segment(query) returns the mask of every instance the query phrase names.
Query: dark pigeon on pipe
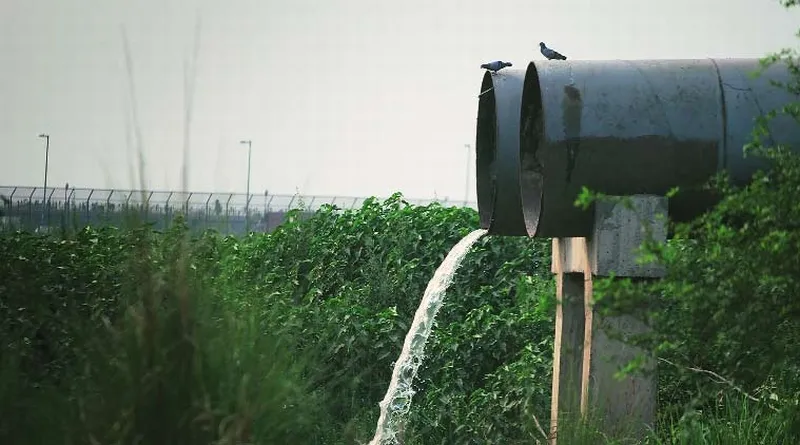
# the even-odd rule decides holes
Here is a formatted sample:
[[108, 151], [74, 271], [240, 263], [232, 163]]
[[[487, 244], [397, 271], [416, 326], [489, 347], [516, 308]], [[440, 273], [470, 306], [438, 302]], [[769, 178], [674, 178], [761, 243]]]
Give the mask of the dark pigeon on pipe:
[[558, 52], [554, 50], [547, 47], [544, 42], [540, 42], [540, 49], [542, 54], [549, 60], [567, 60], [567, 58]]
[[482, 64], [481, 67], [482, 69], [486, 69], [495, 73], [503, 68], [512, 66], [513, 63], [500, 61], [495, 61], [488, 63]]

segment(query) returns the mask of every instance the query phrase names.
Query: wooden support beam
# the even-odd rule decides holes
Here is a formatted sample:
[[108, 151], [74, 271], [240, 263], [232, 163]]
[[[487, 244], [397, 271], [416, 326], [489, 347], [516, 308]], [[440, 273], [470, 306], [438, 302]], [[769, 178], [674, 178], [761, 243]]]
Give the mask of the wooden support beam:
[[638, 321], [630, 317], [603, 318], [595, 316], [593, 308], [593, 280], [595, 276], [610, 276], [646, 278], [658, 278], [665, 272], [660, 265], [641, 264], [636, 261], [636, 251], [645, 239], [644, 223], [650, 226], [650, 235], [657, 241], [666, 242], [666, 227], [667, 201], [664, 197], [646, 195], [630, 196], [630, 206], [617, 202], [602, 202], [595, 205], [595, 228], [591, 238], [567, 238], [553, 239], [552, 270], [557, 281], [557, 295], [551, 411], [550, 444], [555, 445], [557, 441], [558, 419], [565, 416], [571, 419], [587, 416], [590, 412], [602, 416], [604, 429], [611, 434], [625, 430], [637, 437], [654, 423], [656, 398], [655, 376], [631, 375], [622, 382], [613, 377], [617, 370], [642, 352], [622, 342], [610, 339], [606, 331], [612, 327], [625, 335], [643, 332], [644, 328]]

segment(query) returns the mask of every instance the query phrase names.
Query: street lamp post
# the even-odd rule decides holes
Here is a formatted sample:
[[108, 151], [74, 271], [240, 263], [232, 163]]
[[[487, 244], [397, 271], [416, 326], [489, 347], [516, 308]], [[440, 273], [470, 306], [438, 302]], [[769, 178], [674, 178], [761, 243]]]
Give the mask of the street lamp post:
[[45, 212], [47, 197], [47, 180], [48, 176], [50, 136], [44, 133], [40, 133], [38, 137], [45, 139], [46, 143], [46, 155], [45, 160], [44, 179], [43, 202], [41, 220], [40, 226], [44, 225], [45, 216]]
[[246, 231], [249, 232], [250, 214], [249, 210], [250, 196], [250, 186], [251, 164], [251, 158], [252, 140], [243, 140], [239, 143], [248, 145], [248, 164], [247, 171], [246, 202]]

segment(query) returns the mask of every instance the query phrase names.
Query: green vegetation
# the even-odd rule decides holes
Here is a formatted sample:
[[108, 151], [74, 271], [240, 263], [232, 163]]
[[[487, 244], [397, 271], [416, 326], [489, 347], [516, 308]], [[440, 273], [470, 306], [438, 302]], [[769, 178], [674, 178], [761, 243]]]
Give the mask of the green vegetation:
[[[368, 200], [361, 209], [341, 212], [327, 206], [310, 219], [293, 218], [274, 232], [239, 239], [210, 232], [191, 238], [180, 220], [165, 234], [145, 227], [129, 229], [88, 229], [60, 235], [4, 234], [0, 246], [0, 295], [4, 343], [0, 381], [0, 443], [262, 443], [351, 443], [371, 438], [382, 397], [411, 318], [429, 278], [452, 245], [478, 224], [475, 210], [408, 206], [397, 196], [383, 202]], [[543, 419], [548, 408], [551, 316], [536, 303], [539, 296], [551, 294], [548, 243], [518, 238], [486, 238], [470, 253], [448, 294], [421, 378], [413, 415], [406, 434], [451, 443], [476, 434], [456, 427], [466, 419], [486, 437], [520, 440], [530, 435], [525, 426], [512, 423], [530, 409]]]
[[[0, 240], [0, 310], [4, 319], [0, 379], [0, 443], [301, 443], [342, 444], [365, 443], [372, 435], [382, 397], [409, 323], [430, 276], [452, 246], [478, 224], [474, 209], [408, 206], [399, 195], [385, 201], [369, 200], [358, 210], [340, 211], [327, 206], [308, 219], [296, 213], [274, 232], [238, 238], [209, 232], [193, 237], [180, 218], [166, 233], [147, 227], [86, 229], [58, 234], [5, 233]], [[800, 186], [800, 158], [773, 149], [774, 169], [745, 189], [726, 188], [721, 205], [692, 224], [679, 226], [678, 236], [666, 246], [647, 246], [670, 266], [670, 276], [657, 283], [597, 282], [605, 311], [624, 310], [640, 302], [638, 295], [657, 295], [649, 321], [657, 328], [654, 335], [639, 340], [662, 358], [659, 428], [646, 443], [793, 443], [797, 436], [797, 307], [792, 297], [798, 289], [797, 206], [790, 194]], [[477, 243], [457, 274], [429, 344], [404, 437], [407, 444], [534, 443], [543, 439], [536, 424], [548, 425], [552, 351], [553, 284], [548, 241], [488, 236]], [[568, 426], [561, 432], [568, 443], [628, 443], [605, 437], [589, 424]]]

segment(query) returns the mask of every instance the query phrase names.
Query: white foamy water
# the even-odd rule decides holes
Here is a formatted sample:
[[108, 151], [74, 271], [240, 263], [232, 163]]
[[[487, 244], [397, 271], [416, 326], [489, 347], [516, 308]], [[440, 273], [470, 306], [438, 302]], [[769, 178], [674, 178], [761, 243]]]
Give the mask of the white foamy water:
[[429, 282], [405, 339], [401, 353], [395, 364], [389, 387], [384, 398], [380, 403], [380, 413], [375, 434], [369, 445], [395, 445], [399, 443], [396, 437], [398, 429], [409, 410], [412, 397], [414, 393], [413, 381], [424, 356], [424, 348], [431, 331], [435, 317], [442, 305], [446, 291], [457, 269], [473, 244], [479, 240], [487, 231], [482, 228], [470, 233], [455, 245], [435, 272], [433, 277]]

